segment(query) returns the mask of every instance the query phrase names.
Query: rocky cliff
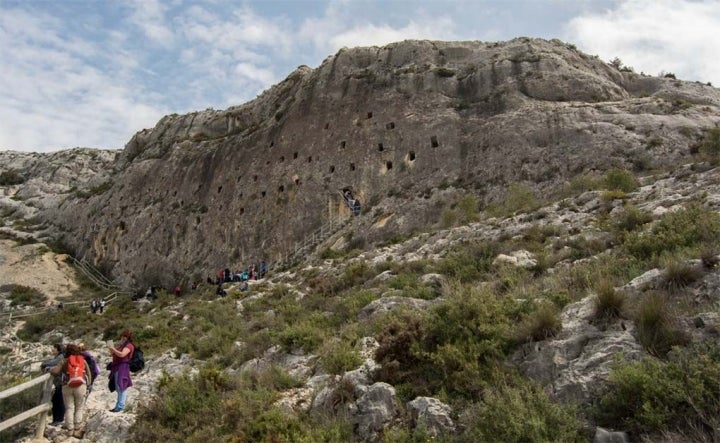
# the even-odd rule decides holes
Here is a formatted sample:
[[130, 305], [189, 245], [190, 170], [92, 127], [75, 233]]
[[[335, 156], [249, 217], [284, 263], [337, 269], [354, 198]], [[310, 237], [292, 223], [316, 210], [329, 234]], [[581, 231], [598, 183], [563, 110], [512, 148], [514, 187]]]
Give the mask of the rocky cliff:
[[274, 262], [293, 249], [295, 243], [330, 219], [347, 215], [339, 191], [349, 187], [364, 204], [363, 214], [344, 229], [370, 243], [440, 225], [440, 213], [455, 205], [461, 196], [472, 193], [484, 205], [500, 197], [509, 183], [520, 183], [545, 196], [557, 191], [564, 182], [581, 173], [618, 167], [640, 171], [676, 164], [689, 155], [707, 129], [720, 123], [720, 91], [709, 86], [621, 71], [560, 41], [522, 38], [500, 43], [407, 41], [382, 47], [342, 49], [315, 69], [301, 67], [251, 102], [222, 111], [212, 110], [163, 117], [154, 128], [137, 132], [112, 164], [103, 163], [108, 179], [54, 202], [45, 202], [36, 217], [69, 249], [110, 271], [121, 285], [170, 284], [204, 279], [206, 274], [228, 266], [233, 269], [263, 258]]

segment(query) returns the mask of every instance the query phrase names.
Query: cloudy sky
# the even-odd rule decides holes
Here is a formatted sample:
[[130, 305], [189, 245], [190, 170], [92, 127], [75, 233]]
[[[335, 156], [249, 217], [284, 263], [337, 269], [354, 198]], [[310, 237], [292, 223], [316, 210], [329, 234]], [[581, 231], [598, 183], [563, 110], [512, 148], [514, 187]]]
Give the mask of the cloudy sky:
[[299, 65], [315, 67], [342, 47], [382, 45], [406, 39], [503, 41], [520, 36], [559, 38], [607, 61], [619, 56], [625, 65], [652, 75], [670, 71], [682, 79], [720, 84], [720, 0], [0, 0], [0, 150], [51, 151], [73, 147], [122, 148], [136, 131], [152, 127], [163, 115], [211, 108], [222, 109], [251, 100], [268, 87], [282, 80]]

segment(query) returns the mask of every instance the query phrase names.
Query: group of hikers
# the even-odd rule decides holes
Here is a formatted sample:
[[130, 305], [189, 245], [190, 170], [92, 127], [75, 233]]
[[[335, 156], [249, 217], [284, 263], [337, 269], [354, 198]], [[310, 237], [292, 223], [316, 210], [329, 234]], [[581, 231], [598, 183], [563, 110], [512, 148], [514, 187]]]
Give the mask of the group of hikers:
[[[266, 262], [263, 258], [259, 267], [254, 263], [250, 265], [243, 270], [232, 273], [229, 268], [222, 269], [218, 271], [214, 282], [217, 286], [216, 295], [220, 297], [225, 297], [227, 293], [222, 284], [229, 282], [241, 282], [240, 292], [249, 291], [249, 286], [248, 281], [252, 280], [253, 281], [264, 278], [268, 271], [268, 267]], [[213, 284], [213, 280], [208, 274], [206, 281], [209, 284]]]
[[[71, 437], [82, 438], [84, 434], [84, 408], [86, 400], [92, 391], [94, 383], [101, 372], [96, 358], [88, 351], [83, 343], [70, 343], [65, 345], [56, 343], [53, 347], [54, 357], [42, 363], [41, 367], [44, 372], [48, 372], [53, 376], [54, 391], [52, 397], [52, 415], [53, 419], [49, 426], [61, 426]], [[109, 412], [122, 412], [126, 405], [127, 391], [133, 384], [131, 376], [130, 365], [135, 349], [132, 339], [132, 332], [126, 329], [122, 331], [119, 337], [119, 343], [115, 344], [111, 341], [107, 341], [107, 350], [112, 360], [107, 366], [109, 373], [108, 390], [118, 393], [115, 405]]]
[[90, 308], [92, 313], [94, 314], [98, 313], [103, 314], [106, 303], [105, 300], [96, 298], [91, 301]]

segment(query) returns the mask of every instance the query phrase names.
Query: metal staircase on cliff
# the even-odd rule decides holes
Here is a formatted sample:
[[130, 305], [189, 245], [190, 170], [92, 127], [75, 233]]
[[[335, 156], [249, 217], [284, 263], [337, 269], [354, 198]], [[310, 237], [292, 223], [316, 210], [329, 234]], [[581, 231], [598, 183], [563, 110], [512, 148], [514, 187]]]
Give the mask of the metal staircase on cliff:
[[283, 258], [272, 267], [276, 269], [286, 269], [299, 263], [310, 254], [315, 251], [316, 247], [337, 232], [351, 220], [352, 216], [339, 216], [335, 218], [331, 218], [319, 228], [313, 232], [304, 236], [302, 241], [296, 242], [292, 250], [287, 252]]
[[85, 260], [79, 260], [71, 256], [69, 257], [76, 269], [82, 273], [87, 278], [96, 286], [102, 290], [115, 291], [119, 291], [121, 288], [110, 280], [97, 269]]

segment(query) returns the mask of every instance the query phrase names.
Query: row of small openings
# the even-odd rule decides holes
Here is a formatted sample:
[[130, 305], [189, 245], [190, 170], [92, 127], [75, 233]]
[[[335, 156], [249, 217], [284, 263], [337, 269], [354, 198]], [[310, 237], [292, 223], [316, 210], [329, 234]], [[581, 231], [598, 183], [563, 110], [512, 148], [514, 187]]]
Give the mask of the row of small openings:
[[[356, 170], [356, 166], [355, 163], [350, 162], [349, 167], [351, 171], [355, 171]], [[335, 167], [334, 165], [330, 165], [329, 169], [329, 173], [331, 173], [331, 174], [335, 172]]]
[[[299, 154], [298, 153], [297, 151], [293, 153], [293, 159], [297, 159]], [[280, 162], [284, 162], [285, 158], [284, 156], [281, 156], [279, 159]], [[268, 164], [270, 164], [269, 160], [267, 163]]]

